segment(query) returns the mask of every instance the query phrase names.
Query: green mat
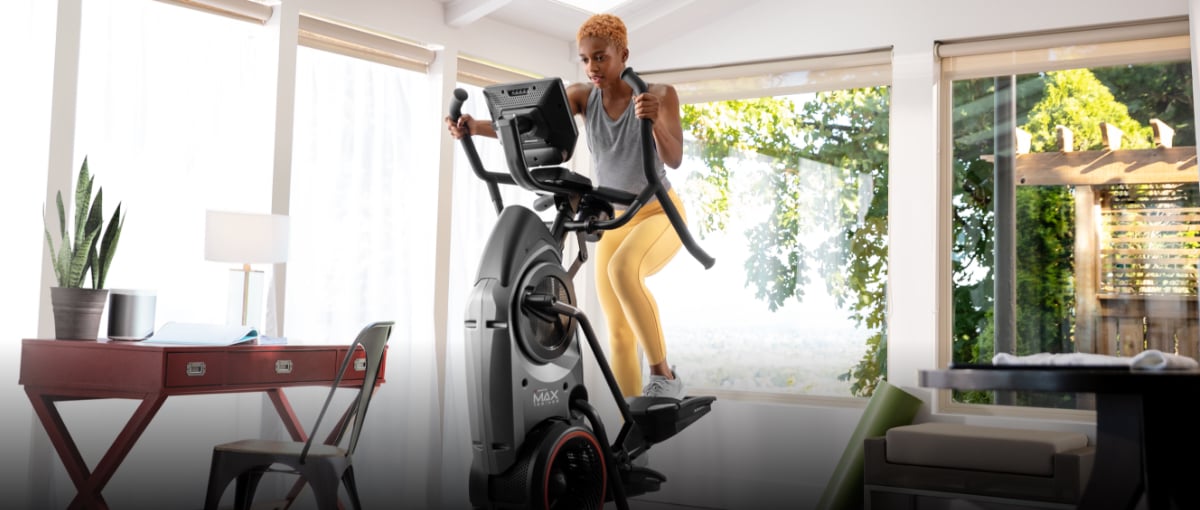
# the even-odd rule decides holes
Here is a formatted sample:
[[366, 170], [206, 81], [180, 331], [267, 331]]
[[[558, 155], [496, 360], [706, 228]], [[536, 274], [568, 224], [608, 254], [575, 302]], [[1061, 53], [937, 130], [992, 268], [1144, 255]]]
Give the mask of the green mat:
[[863, 472], [864, 458], [864, 440], [869, 437], [883, 436], [889, 428], [911, 424], [922, 403], [920, 399], [882, 380], [870, 399], [858, 424], [850, 438], [848, 444], [829, 481], [816, 508], [820, 510], [838, 510], [861, 509], [864, 503], [864, 476]]

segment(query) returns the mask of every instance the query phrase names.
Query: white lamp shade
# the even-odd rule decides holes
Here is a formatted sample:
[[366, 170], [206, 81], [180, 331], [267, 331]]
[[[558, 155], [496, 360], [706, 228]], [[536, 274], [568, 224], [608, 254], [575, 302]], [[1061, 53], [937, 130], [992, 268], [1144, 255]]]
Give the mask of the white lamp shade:
[[205, 259], [211, 261], [245, 264], [286, 262], [288, 254], [289, 217], [284, 215], [246, 213], [208, 210], [206, 214]]

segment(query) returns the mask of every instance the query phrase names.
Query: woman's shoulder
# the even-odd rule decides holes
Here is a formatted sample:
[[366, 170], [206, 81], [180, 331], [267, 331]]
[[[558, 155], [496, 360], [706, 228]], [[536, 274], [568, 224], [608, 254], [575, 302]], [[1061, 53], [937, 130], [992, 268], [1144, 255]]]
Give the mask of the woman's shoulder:
[[568, 99], [575, 114], [585, 114], [589, 97], [593, 88], [593, 84], [588, 82], [576, 82], [567, 86], [566, 90]]
[[647, 86], [648, 91], [653, 94], [662, 97], [674, 97], [678, 95], [673, 85], [662, 83], [648, 83]]

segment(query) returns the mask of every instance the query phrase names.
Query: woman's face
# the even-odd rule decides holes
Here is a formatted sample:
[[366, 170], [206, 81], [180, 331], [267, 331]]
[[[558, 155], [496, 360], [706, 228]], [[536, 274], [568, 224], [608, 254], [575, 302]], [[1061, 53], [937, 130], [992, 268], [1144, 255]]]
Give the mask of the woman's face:
[[629, 50], [619, 50], [606, 39], [595, 37], [586, 37], [578, 41], [580, 61], [590, 81], [597, 86], [607, 83], [611, 84], [619, 81], [621, 74], [625, 67], [625, 61]]

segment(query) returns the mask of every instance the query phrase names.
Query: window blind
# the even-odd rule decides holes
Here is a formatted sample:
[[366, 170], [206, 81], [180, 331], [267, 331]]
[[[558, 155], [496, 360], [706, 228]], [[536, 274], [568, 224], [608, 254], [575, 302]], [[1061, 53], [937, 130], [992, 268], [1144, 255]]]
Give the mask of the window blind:
[[538, 77], [530, 73], [516, 70], [467, 56], [459, 56], [458, 61], [458, 81], [476, 86], [483, 87], [500, 83], [506, 83], [525, 80]]
[[173, 4], [247, 21], [264, 24], [269, 20], [273, 13], [273, 7], [254, 0], [158, 0], [164, 3]]
[[985, 38], [938, 42], [936, 48], [937, 56], [942, 59], [942, 72], [947, 79], [965, 79], [1077, 68], [1185, 60], [1190, 59], [1190, 42], [1188, 21], [1184, 18], [1171, 18], [1137, 23], [1085, 28], [1049, 33], [1036, 33], [997, 38]]
[[406, 69], [422, 72], [426, 72], [435, 55], [434, 51], [418, 43], [302, 13], [299, 20], [299, 44], [309, 47]]
[[881, 48], [858, 52], [698, 68], [642, 72], [641, 76], [646, 82], [669, 83], [675, 87], [682, 103], [691, 103], [810, 92], [891, 84], [891, 48]]

